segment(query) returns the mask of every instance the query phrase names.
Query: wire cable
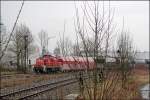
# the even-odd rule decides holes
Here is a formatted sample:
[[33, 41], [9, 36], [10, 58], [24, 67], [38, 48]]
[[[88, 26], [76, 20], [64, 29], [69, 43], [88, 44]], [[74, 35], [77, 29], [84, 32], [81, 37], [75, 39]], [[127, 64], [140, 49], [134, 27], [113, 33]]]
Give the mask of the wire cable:
[[5, 54], [7, 48], [13, 34], [14, 30], [16, 26], [20, 15], [23, 7], [24, 5], [24, 0], [22, 2], [22, 4], [18, 14], [15, 22], [12, 30], [9, 37], [7, 42], [4, 48], [1, 53], [0, 58], [0, 62], [1, 60]]

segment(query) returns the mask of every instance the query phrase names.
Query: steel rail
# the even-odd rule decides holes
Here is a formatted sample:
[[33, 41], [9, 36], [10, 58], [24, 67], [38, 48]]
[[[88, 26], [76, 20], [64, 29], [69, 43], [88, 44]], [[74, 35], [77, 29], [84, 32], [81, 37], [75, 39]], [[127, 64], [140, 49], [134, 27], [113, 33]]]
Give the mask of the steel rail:
[[[53, 86], [49, 88], [44, 89], [38, 92], [30, 94], [20, 98], [17, 98], [17, 100], [26, 100], [32, 97], [34, 97], [44, 93], [48, 91], [51, 91], [57, 88], [65, 86], [76, 83], [79, 81], [75, 79], [77, 78], [74, 78], [70, 79], [66, 80], [68, 81], [63, 81], [67, 83], [58, 82], [61, 84], [56, 85], [56, 84]], [[86, 75], [85, 77], [84, 75], [83, 78], [87, 79]]]
[[77, 80], [72, 80], [69, 82], [59, 84], [61, 85], [56, 85], [49, 88], [44, 89], [38, 92], [31, 94], [28, 95], [17, 99], [18, 100], [25, 100], [29, 98], [34, 97], [43, 93], [48, 92], [46, 91], [51, 91], [57, 88], [65, 86], [78, 82]]
[[35, 89], [39, 88], [50, 85], [58, 84], [58, 83], [67, 81], [75, 79], [76, 78], [70, 78], [69, 76], [69, 78], [57, 81], [53, 81], [49, 83], [49, 82], [45, 84], [41, 84], [36, 86], [24, 89], [19, 90], [17, 91], [11, 92], [6, 94], [0, 95], [0, 99], [4, 98], [5, 97], [12, 96], [13, 94], [13, 96], [20, 93], [29, 91]]
[[[67, 78], [55, 81], [56, 80], [52, 80], [52, 82], [49, 82], [49, 81], [45, 84], [41, 84], [36, 86], [24, 89], [22, 89], [18, 91], [11, 92], [6, 94], [1, 95], [0, 98], [1, 99], [8, 99], [13, 96], [13, 98], [18, 99], [16, 100], [20, 99], [18, 100], [22, 99], [34, 96], [35, 95], [37, 95], [44, 92], [52, 90], [59, 87], [71, 84], [76, 82], [79, 80], [75, 80], [78, 78], [74, 77], [70, 76], [72, 77], [67, 77]], [[20, 95], [25, 93], [25, 91], [27, 95], [22, 97], [20, 97], [22, 96], [18, 97], [15, 95]], [[88, 77], [84, 76], [82, 77], [86, 78]], [[63, 82], [68, 82], [66, 83]], [[15, 98], [16, 97], [18, 98]]]

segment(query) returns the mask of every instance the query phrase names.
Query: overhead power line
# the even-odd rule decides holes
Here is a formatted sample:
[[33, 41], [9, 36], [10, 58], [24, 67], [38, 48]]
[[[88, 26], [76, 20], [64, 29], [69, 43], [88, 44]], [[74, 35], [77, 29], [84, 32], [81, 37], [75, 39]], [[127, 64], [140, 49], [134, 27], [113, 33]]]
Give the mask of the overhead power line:
[[11, 32], [7, 42], [4, 48], [1, 53], [0, 58], [0, 62], [1, 60], [5, 54], [7, 48], [13, 34], [14, 30], [16, 26], [20, 15], [23, 7], [24, 5], [24, 0], [23, 0], [21, 6], [21, 7], [18, 14], [14, 24], [13, 27], [12, 31]]

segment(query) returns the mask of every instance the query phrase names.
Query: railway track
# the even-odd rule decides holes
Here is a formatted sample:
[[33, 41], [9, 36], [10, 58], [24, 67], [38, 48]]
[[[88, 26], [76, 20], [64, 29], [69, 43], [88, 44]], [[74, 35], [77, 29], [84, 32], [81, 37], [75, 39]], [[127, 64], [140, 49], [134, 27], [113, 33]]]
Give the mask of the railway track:
[[[1, 82], [1, 86], [0, 90], [1, 94], [8, 94], [8, 93], [22, 89], [29, 88], [29, 87], [38, 86], [36, 85], [47, 83], [52, 81], [55, 80], [62, 78], [64, 78], [68, 76], [68, 73], [64, 74], [59, 73], [57, 74], [37, 74], [39, 75], [35, 74], [16, 74], [12, 76], [8, 77], [7, 76], [3, 78], [2, 79], [0, 75]], [[4, 74], [3, 76], [5, 76]]]
[[35, 86], [29, 88], [23, 89], [16, 91], [11, 92], [6, 94], [1, 94], [0, 99], [3, 100], [11, 100], [9, 99], [14, 100], [21, 100], [28, 99], [35, 96], [42, 94], [47, 91], [51, 91], [57, 88], [65, 86], [71, 84], [76, 83], [77, 81], [75, 77], [66, 77], [68, 78], [64, 78], [62, 79], [57, 81], [53, 81], [46, 83], [45, 83]]

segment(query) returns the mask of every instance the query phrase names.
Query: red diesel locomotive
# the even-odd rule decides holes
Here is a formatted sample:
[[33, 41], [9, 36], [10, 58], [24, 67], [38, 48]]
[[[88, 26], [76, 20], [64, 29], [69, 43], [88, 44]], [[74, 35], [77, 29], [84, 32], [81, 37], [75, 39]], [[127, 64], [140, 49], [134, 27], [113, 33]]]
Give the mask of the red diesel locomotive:
[[73, 71], [86, 70], [90, 70], [94, 68], [95, 66], [94, 60], [93, 59], [89, 57], [90, 58], [80, 57], [58, 57], [50, 55], [45, 55], [42, 57], [40, 57], [36, 59], [36, 62], [33, 67], [33, 71], [37, 73], [41, 73], [56, 72], [60, 72]]

